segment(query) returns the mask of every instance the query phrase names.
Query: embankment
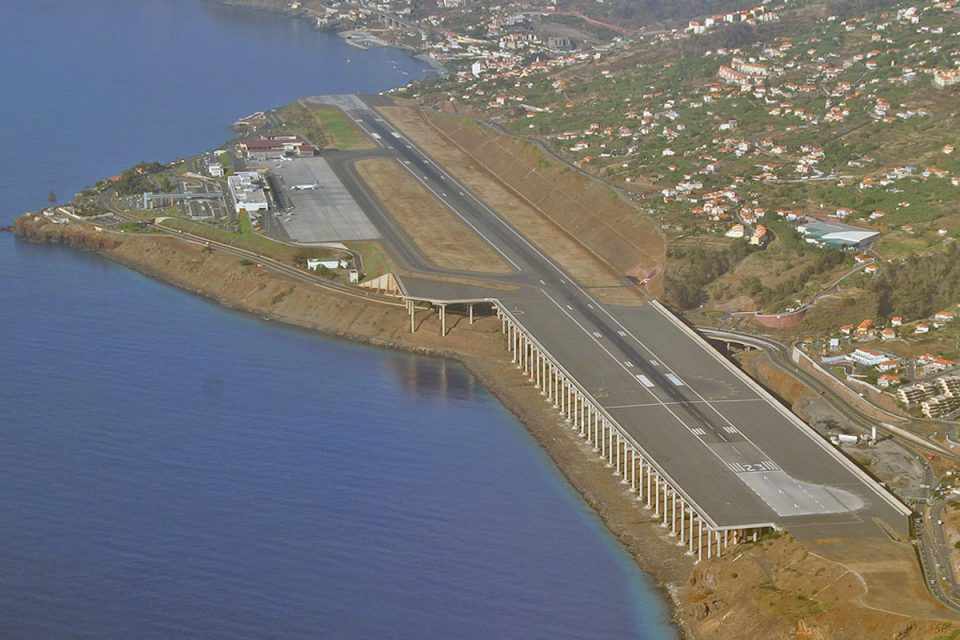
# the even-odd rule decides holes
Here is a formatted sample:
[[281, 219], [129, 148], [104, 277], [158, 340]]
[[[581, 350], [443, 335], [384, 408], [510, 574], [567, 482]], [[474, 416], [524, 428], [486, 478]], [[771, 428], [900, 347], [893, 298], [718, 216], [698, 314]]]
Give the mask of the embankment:
[[[143, 273], [237, 309], [269, 319], [375, 345], [455, 358], [464, 363], [522, 422], [573, 485], [635, 559], [640, 568], [656, 580], [673, 601], [675, 618], [687, 637], [720, 640], [751, 638], [846, 638], [854, 640], [882, 637], [922, 640], [950, 631], [949, 625], [906, 618], [860, 606], [863, 587], [852, 572], [830, 569], [785, 536], [763, 544], [745, 545], [721, 560], [706, 561], [696, 567], [682, 552], [602, 462], [561, 420], [536, 389], [509, 363], [495, 317], [481, 317], [472, 327], [462, 318], [454, 319], [450, 335], [441, 339], [436, 316], [420, 311], [418, 332], [409, 334], [409, 320], [401, 305], [381, 304], [354, 298], [258, 268], [256, 264], [219, 251], [154, 234], [120, 234], [80, 224], [52, 224], [44, 217], [27, 215], [17, 221], [16, 230], [20, 237], [39, 243], [57, 243], [97, 253]], [[875, 635], [881, 629], [890, 633]]]
[[439, 132], [466, 152], [478, 163], [543, 213], [548, 219], [607, 263], [617, 272], [650, 282], [649, 289], [658, 293], [665, 260], [665, 242], [657, 231], [653, 220], [645, 217], [610, 188], [598, 181], [577, 172], [543, 153], [536, 145], [498, 132], [462, 116], [423, 110], [424, 116]]

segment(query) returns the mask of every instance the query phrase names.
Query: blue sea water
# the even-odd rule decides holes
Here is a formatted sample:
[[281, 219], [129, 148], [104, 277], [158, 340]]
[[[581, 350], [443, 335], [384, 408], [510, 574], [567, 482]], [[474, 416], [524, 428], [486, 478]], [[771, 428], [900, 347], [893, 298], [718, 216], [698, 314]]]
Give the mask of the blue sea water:
[[[452, 362], [366, 348], [265, 322], [227, 310], [94, 256], [56, 247], [33, 246], [2, 234], [0, 251], [0, 638], [673, 638], [665, 607], [655, 591], [515, 419], [463, 369]], [[229, 135], [226, 125], [240, 115], [308, 94], [381, 90], [420, 76], [426, 67], [394, 50], [360, 51], [284, 17], [225, 8], [198, 0], [7, 0], [0, 4], [0, 61], [7, 75], [0, 110], [0, 223], [7, 224], [21, 211], [43, 205], [50, 190], [64, 196], [140, 160], [165, 160], [216, 145]]]

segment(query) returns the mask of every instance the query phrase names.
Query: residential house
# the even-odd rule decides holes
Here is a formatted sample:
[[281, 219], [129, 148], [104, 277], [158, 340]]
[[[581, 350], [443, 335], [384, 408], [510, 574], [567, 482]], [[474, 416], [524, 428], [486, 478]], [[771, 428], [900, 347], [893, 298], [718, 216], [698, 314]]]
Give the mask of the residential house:
[[900, 376], [896, 374], [885, 373], [878, 376], [877, 383], [880, 388], [888, 388], [899, 384], [901, 380]]

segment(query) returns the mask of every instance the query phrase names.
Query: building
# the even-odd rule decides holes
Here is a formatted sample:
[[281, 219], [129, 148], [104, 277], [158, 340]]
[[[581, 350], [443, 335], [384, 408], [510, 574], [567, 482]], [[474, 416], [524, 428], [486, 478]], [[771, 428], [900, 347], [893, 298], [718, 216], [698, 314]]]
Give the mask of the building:
[[959, 84], [960, 84], [960, 69], [939, 69], [933, 72], [933, 81], [934, 85], [939, 88], [945, 88]]
[[944, 394], [929, 398], [921, 402], [921, 409], [924, 415], [930, 418], [941, 418], [949, 415], [960, 409], [960, 396]]
[[874, 367], [893, 359], [889, 354], [858, 348], [850, 355], [850, 359], [854, 362], [863, 366], [870, 367]]
[[311, 156], [317, 153], [316, 148], [306, 140], [297, 135], [276, 135], [278, 136], [259, 137], [240, 142], [236, 145], [240, 153], [246, 157], [255, 160], [270, 160], [284, 157], [305, 156]]
[[726, 237], [736, 239], [740, 239], [744, 237], [745, 233], [745, 228], [743, 224], [734, 224], [725, 234]]
[[878, 376], [877, 383], [880, 388], [888, 388], [896, 385], [900, 383], [900, 379], [899, 375], [886, 373]]
[[245, 211], [249, 214], [267, 210], [269, 206], [269, 202], [263, 186], [263, 178], [258, 172], [238, 172], [227, 178], [228, 188], [233, 199], [236, 212]]
[[210, 163], [207, 167], [208, 174], [212, 177], [224, 177], [224, 169], [222, 164], [218, 163]]
[[757, 225], [754, 230], [749, 242], [751, 245], [758, 246], [764, 246], [768, 239], [768, 231], [765, 225]]
[[747, 74], [736, 70], [731, 67], [722, 64], [718, 71], [718, 76], [723, 82], [744, 87], [748, 87], [752, 84], [753, 78]]
[[836, 222], [828, 222], [820, 220], [810, 220], [796, 228], [807, 241], [818, 246], [831, 246], [841, 248], [853, 248], [862, 249], [867, 247], [875, 238], [879, 236], [879, 232], [862, 229]]
[[762, 78], [768, 76], [768, 69], [766, 65], [761, 64], [748, 61], [738, 57], [734, 57], [732, 60], [731, 65], [733, 69], [748, 76], [755, 78]]
[[954, 312], [946, 310], [937, 312], [934, 316], [934, 320], [940, 322], [952, 322], [956, 317]]
[[927, 353], [920, 356], [916, 359], [916, 368], [918, 376], [927, 376], [942, 372], [954, 366], [954, 362], [943, 357]]
[[923, 382], [899, 388], [897, 391], [897, 399], [908, 407], [913, 406], [937, 394], [938, 391], [937, 386], [932, 383]]
[[330, 259], [308, 258], [306, 261], [307, 270], [316, 271], [323, 268], [331, 270], [342, 269], [347, 268], [348, 265], [346, 260], [340, 259]]

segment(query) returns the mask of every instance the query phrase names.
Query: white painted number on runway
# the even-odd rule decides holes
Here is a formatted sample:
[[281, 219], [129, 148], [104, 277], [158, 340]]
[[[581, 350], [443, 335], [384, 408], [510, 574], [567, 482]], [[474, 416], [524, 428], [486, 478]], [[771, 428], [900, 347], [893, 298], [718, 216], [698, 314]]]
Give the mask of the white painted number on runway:
[[665, 375], [670, 381], [672, 383], [676, 386], [684, 386], [684, 382], [679, 378], [675, 374], [669, 373]]
[[645, 376], [641, 374], [637, 374], [636, 377], [645, 387], [649, 388], [653, 388], [654, 384]]

